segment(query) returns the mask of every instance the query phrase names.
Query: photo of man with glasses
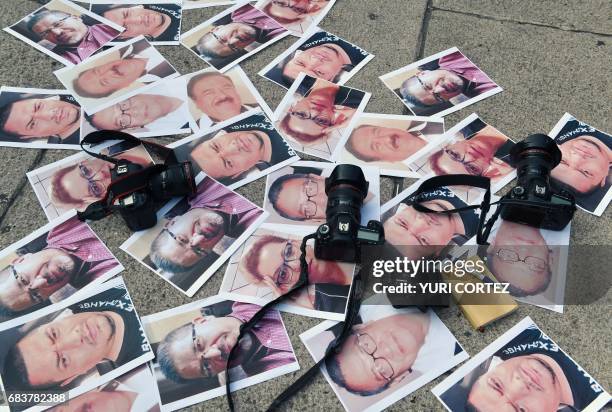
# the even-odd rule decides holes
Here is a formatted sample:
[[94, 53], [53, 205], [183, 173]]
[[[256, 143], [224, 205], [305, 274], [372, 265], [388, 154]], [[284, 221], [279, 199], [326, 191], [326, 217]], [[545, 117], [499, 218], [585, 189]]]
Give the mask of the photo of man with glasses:
[[291, 31], [293, 35], [300, 36], [324, 17], [325, 13], [329, 10], [329, 6], [335, 2], [335, 0], [261, 0], [255, 6], [260, 9], [283, 25], [285, 27]]
[[263, 46], [269, 44], [280, 36], [289, 32], [284, 27], [272, 18], [250, 4], [246, 4], [222, 16], [214, 19], [212, 23], [206, 22], [182, 35], [181, 42], [186, 45], [193, 43], [189, 48], [201, 58], [217, 69], [220, 70], [227, 67], [241, 57], [259, 49]]
[[55, 0], [26, 17], [8, 29], [14, 33], [18, 34], [37, 48], [52, 56], [57, 56], [71, 64], [77, 64], [83, 61], [121, 34], [121, 27], [101, 18], [71, 3], [65, 3], [59, 0]]
[[315, 155], [329, 160], [354, 114], [367, 103], [370, 94], [359, 90], [337, 85], [328, 81], [303, 75], [299, 75], [297, 89], [290, 90], [288, 95], [279, 107], [275, 115], [278, 120], [275, 124], [279, 130], [292, 146], [296, 150]]
[[[48, 232], [15, 250], [16, 255], [4, 269], [0, 270], [0, 322], [18, 317], [51, 304], [50, 297], [54, 296], [53, 302], [57, 302], [71, 295], [95, 280], [113, 272], [117, 273], [121, 265], [106, 246], [98, 238], [88, 225], [73, 216], [51, 228]], [[54, 295], [62, 289], [62, 294]]]

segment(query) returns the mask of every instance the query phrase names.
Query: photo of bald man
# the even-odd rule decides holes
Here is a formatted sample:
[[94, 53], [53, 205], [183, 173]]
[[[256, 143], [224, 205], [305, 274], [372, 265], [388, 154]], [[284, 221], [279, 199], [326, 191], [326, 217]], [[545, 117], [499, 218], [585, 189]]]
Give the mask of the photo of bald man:
[[1, 87], [0, 92], [0, 146], [42, 148], [69, 149], [78, 149], [81, 135], [82, 117], [82, 110], [77, 101], [67, 91], [23, 88]]
[[82, 386], [90, 390], [104, 382], [104, 375], [112, 371], [122, 373], [149, 360], [154, 357], [122, 278], [116, 278], [101, 285], [90, 294], [71, 304], [59, 306], [57, 311], [19, 326], [4, 330], [0, 334], [0, 372], [5, 389], [11, 391], [22, 391], [51, 390], [62, 392]]
[[[370, 305], [366, 302], [360, 309], [359, 315], [348, 336], [337, 353], [327, 358], [320, 370], [346, 410], [382, 410], [426, 384], [469, 357], [463, 349], [452, 334], [432, 310], [422, 312], [415, 308], [405, 309], [397, 309], [390, 305]], [[301, 334], [300, 338], [315, 361], [321, 359], [334, 338], [338, 336], [342, 329], [342, 325], [331, 321], [327, 321]]]

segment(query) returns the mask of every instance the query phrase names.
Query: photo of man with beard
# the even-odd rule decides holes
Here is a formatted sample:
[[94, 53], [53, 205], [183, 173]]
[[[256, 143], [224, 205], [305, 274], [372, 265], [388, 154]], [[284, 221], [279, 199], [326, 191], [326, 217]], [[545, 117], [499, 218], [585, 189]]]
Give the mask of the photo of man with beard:
[[4, 144], [25, 147], [32, 145], [32, 147], [48, 147], [61, 148], [70, 145], [77, 146], [80, 141], [82, 114], [80, 104], [67, 92], [51, 90], [1, 87], [0, 92], [0, 145]]

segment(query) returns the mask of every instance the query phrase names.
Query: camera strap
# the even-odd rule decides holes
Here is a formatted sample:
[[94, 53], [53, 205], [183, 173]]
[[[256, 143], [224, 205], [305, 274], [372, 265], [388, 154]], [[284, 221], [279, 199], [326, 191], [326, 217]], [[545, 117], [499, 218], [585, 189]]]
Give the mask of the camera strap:
[[[491, 203], [491, 192], [490, 179], [487, 177], [462, 174], [456, 175], [449, 175], [435, 176], [424, 181], [417, 190], [414, 195], [414, 199], [412, 205], [416, 210], [423, 213], [446, 214], [457, 213], [468, 210], [481, 209], [477, 233], [477, 243], [483, 245], [488, 244], [487, 240], [493, 225], [502, 210], [499, 206], [488, 222], [486, 218], [491, 206], [496, 204], [503, 203], [503, 199], [497, 202]], [[422, 194], [447, 186], [469, 186], [481, 188], [485, 190], [482, 203], [449, 210], [436, 211], [428, 208], [421, 203], [427, 199], [423, 198]]]
[[[359, 311], [363, 289], [362, 281], [360, 272], [357, 272], [353, 279], [353, 285], [349, 297], [347, 308], [347, 312], [341, 333], [336, 337], [328, 347], [324, 355], [319, 361], [281, 393], [272, 403], [266, 411], [271, 411], [275, 410], [285, 401], [290, 398], [309, 382], [310, 379], [316, 374], [327, 358], [339, 352], [342, 344], [348, 336]], [[306, 259], [306, 246], [308, 241], [315, 238], [316, 234], [314, 233], [304, 237], [300, 249], [301, 253], [300, 260], [300, 277], [298, 283], [287, 293], [266, 304], [248, 321], [241, 325], [239, 335], [235, 344], [228, 356], [225, 373], [226, 373], [226, 393], [230, 411], [234, 412], [234, 405], [230, 389], [231, 380], [229, 371], [231, 363], [237, 353], [240, 339], [256, 325], [263, 317], [266, 311], [283, 300], [289, 295], [296, 292], [304, 287], [308, 286], [308, 265]]]

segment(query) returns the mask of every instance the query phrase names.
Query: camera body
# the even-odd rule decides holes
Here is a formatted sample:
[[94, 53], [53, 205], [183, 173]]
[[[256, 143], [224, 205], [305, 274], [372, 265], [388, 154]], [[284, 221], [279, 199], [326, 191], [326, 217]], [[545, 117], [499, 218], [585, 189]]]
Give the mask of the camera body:
[[514, 146], [509, 154], [516, 165], [518, 184], [504, 197], [505, 201], [501, 207], [501, 217], [506, 220], [541, 228], [548, 230], [562, 230], [571, 220], [576, 209], [575, 200], [572, 194], [564, 190], [554, 191], [550, 184], [550, 171], [561, 162], [562, 154], [554, 141], [546, 135], [540, 134], [533, 134]]
[[325, 179], [325, 190], [328, 197], [326, 212], [326, 223], [319, 226], [315, 235], [315, 242], [314, 251], [317, 259], [356, 263], [360, 261], [361, 245], [379, 245], [384, 243], [384, 229], [380, 222], [372, 220], [365, 227], [361, 225], [361, 208], [368, 192], [368, 183], [365, 179], [363, 172], [358, 166], [346, 164], [336, 166], [329, 177]]

